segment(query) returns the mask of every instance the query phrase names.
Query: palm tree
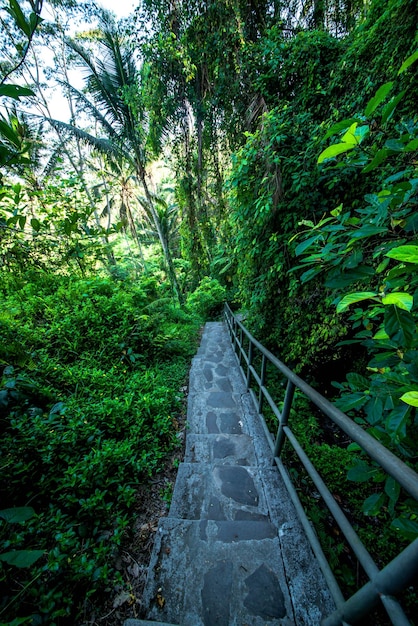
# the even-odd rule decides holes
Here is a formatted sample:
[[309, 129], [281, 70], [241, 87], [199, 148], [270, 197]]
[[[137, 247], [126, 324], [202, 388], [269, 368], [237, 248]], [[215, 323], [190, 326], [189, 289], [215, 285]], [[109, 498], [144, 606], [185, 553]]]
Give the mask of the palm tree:
[[96, 33], [98, 54], [94, 55], [84, 46], [73, 40], [68, 40], [67, 44], [77, 56], [86, 74], [86, 89], [88, 96], [68, 84], [65, 84], [94, 119], [99, 130], [96, 134], [80, 129], [75, 123], [74, 118], [69, 125], [49, 118], [49, 122], [56, 127], [64, 128], [118, 164], [123, 162], [130, 166], [138, 182], [143, 188], [149, 212], [161, 246], [168, 270], [168, 276], [174, 292], [181, 302], [181, 294], [167, 243], [147, 180], [146, 120], [139, 100], [138, 73], [133, 52], [107, 12], [104, 11], [99, 31]]

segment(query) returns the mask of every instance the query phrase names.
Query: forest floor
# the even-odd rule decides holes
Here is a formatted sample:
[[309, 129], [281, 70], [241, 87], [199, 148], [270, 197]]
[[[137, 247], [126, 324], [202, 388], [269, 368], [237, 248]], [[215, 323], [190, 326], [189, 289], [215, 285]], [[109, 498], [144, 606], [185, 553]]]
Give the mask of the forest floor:
[[172, 492], [175, 482], [179, 464], [184, 459], [187, 409], [187, 393], [188, 387], [184, 385], [181, 389], [183, 396], [181, 404], [181, 409], [176, 417], [177, 425], [177, 436], [179, 444], [171, 454], [167, 456], [159, 474], [154, 477], [150, 482], [141, 486], [137, 493], [135, 508], [135, 522], [131, 532], [124, 546], [116, 558], [115, 565], [125, 582], [124, 586], [109, 588], [107, 597], [103, 597], [101, 604], [97, 602], [93, 605], [86, 603], [85, 616], [80, 626], [121, 626], [127, 618], [142, 618], [142, 598], [155, 537], [158, 527], [159, 519], [168, 515]]

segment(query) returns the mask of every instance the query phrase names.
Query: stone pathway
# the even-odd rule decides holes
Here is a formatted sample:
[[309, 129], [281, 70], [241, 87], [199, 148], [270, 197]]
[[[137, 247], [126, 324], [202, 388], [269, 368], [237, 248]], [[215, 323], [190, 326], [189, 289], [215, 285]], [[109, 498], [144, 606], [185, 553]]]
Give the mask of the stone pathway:
[[236, 361], [225, 326], [221, 323], [207, 323], [190, 374], [185, 462], [180, 465], [168, 517], [160, 520], [143, 600], [146, 611], [146, 620], [127, 620], [123, 626], [167, 625], [192, 626], [319, 626], [321, 618], [335, 609], [324, 581], [278, 472], [271, 464], [271, 453]]

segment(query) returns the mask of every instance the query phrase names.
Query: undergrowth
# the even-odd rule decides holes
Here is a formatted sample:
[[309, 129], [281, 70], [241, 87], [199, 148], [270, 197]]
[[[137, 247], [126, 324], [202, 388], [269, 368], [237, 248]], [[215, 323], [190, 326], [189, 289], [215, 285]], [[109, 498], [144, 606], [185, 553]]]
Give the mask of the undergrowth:
[[[132, 529], [136, 489], [160, 470], [167, 455], [178, 443], [177, 433], [180, 395], [196, 345], [199, 320], [159, 296], [158, 285], [150, 278], [133, 285], [101, 277], [79, 280], [42, 274], [32, 274], [24, 280], [5, 277], [1, 287], [0, 342], [0, 362], [2, 369], [0, 400], [0, 458], [2, 511], [30, 506], [34, 513], [21, 521], [0, 521], [0, 624], [47, 624], [51, 626], [80, 623], [85, 603], [125, 585], [115, 566], [119, 548]], [[12, 558], [18, 552], [23, 557], [22, 567], [17, 567]]]

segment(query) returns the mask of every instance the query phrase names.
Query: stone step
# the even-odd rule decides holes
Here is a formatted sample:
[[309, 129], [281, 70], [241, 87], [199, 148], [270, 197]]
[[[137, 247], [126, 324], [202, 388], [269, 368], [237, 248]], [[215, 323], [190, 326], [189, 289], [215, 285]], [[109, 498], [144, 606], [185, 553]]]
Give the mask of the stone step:
[[230, 342], [228, 333], [224, 327], [218, 324], [212, 328], [210, 327], [206, 327], [202, 337], [200, 345], [197, 351], [197, 356], [204, 356], [213, 363], [220, 362], [225, 358], [229, 358], [233, 357], [233, 350]]
[[224, 465], [211, 465], [187, 463], [182, 463], [179, 468], [170, 509], [169, 516], [182, 519], [201, 520], [251, 520], [255, 521], [269, 520], [269, 514], [265, 491], [262, 468]]
[[144, 595], [144, 603], [148, 608], [146, 619], [186, 626], [256, 626], [291, 625], [295, 624], [292, 602], [287, 589], [285, 572], [280, 553], [280, 543], [276, 529], [269, 521], [243, 521], [237, 522], [209, 520], [197, 521], [168, 518], [161, 520], [157, 534], [156, 543], [150, 565], [150, 571]]
[[[256, 460], [253, 441], [251, 436], [247, 434], [237, 434], [233, 433], [229, 434], [221, 433], [223, 434], [210, 434], [206, 435], [194, 434], [188, 434], [186, 441], [186, 448], [184, 460], [187, 463], [197, 463], [214, 464], [233, 465], [256, 466]], [[240, 431], [239, 424], [237, 430]]]
[[[146, 617], [153, 620], [165, 620], [180, 626], [213, 626], [217, 625], [232, 626], [259, 626], [267, 624], [294, 624], [298, 626], [319, 626], [323, 617], [331, 613], [335, 607], [321, 572], [280, 476], [275, 468], [264, 468], [264, 496], [269, 512], [269, 520], [261, 514], [259, 519], [254, 522], [254, 513], [250, 520], [182, 520], [172, 517], [161, 519], [151, 559], [143, 601]], [[264, 554], [257, 542], [268, 539], [273, 543], [274, 554], [283, 566], [285, 578], [278, 577], [280, 587], [287, 585], [292, 607], [294, 621], [275, 619], [263, 622], [256, 616], [244, 616], [231, 610], [229, 620], [213, 621], [210, 612], [206, 622], [203, 615], [200, 622], [195, 611], [187, 618], [181, 608], [183, 600], [182, 593], [196, 596], [198, 605], [196, 612], [202, 609], [202, 587], [196, 591], [195, 579], [204, 580], [210, 586], [211, 577], [205, 578], [205, 572], [216, 567], [216, 560], [225, 560], [226, 550], [236, 567], [240, 566], [241, 546], [234, 553], [231, 546], [213, 546], [213, 542], [233, 544], [242, 541], [252, 541], [245, 548], [250, 551], [250, 564], [259, 563], [255, 570], [260, 566], [260, 554]], [[172, 577], [178, 581], [173, 601], [165, 583]], [[178, 608], [163, 611], [166, 601]], [[223, 583], [214, 590], [223, 598]], [[239, 591], [235, 582], [234, 593], [243, 593], [242, 583]], [[235, 596], [236, 602], [243, 602], [244, 596]], [[263, 567], [259, 573], [263, 576]]]
[[[221, 363], [210, 362], [204, 357], [195, 357], [192, 368], [190, 372], [189, 385], [189, 391], [193, 393], [217, 391], [225, 392], [246, 393], [245, 385], [242, 377], [234, 363], [228, 364], [224, 359]], [[231, 355], [231, 362], [235, 358]]]
[[131, 618], [124, 621], [123, 626], [176, 626], [178, 625], [169, 624], [166, 622], [158, 622], [139, 619]]
[[249, 393], [242, 394], [223, 392], [202, 392], [200, 393], [190, 393], [188, 398], [187, 421], [187, 433], [186, 440], [192, 435], [236, 435], [243, 434], [251, 436], [257, 460], [256, 464], [264, 466], [271, 465], [271, 451], [259, 418], [255, 411], [253, 403]]
[[188, 399], [187, 421], [189, 432], [197, 434], [217, 434], [221, 433], [232, 434], [238, 434], [243, 432], [241, 396], [239, 393], [235, 393], [220, 391], [210, 392], [190, 393]]

